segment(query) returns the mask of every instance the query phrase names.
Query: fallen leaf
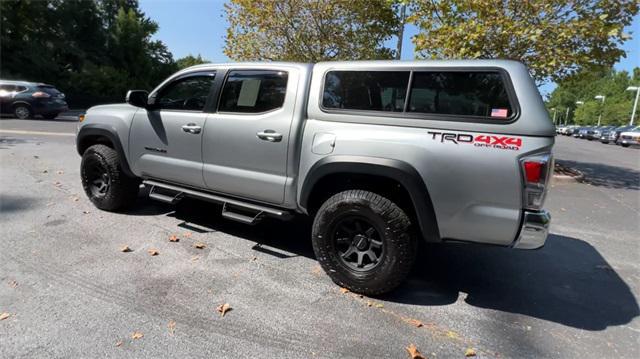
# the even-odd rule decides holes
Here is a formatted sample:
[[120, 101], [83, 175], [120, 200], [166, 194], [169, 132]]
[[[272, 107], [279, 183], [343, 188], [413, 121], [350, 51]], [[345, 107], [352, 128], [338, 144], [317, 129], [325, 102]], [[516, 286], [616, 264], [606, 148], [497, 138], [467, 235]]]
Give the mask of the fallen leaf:
[[453, 331], [447, 331], [446, 336], [452, 339], [458, 339], [459, 337], [457, 333]]
[[84, 213], [82, 214], [89, 214], [90, 212], [86, 210], [82, 212]]
[[12, 279], [9, 283], [9, 286], [12, 288], [16, 288], [18, 285], [17, 281], [13, 280]]
[[76, 202], [79, 201], [79, 197], [71, 197], [72, 201]]
[[123, 341], [119, 341], [117, 342], [116, 342], [115, 346], [118, 347], [122, 346], [123, 345]]
[[384, 308], [384, 305], [382, 304], [376, 304], [375, 307], [378, 308]]
[[410, 344], [406, 349], [409, 354], [411, 359], [426, 359], [418, 350], [416, 346], [414, 344]]
[[469, 348], [465, 350], [465, 357], [474, 357], [476, 356], [476, 352], [473, 348]]
[[221, 317], [224, 317], [225, 313], [231, 310], [232, 309], [228, 303], [226, 303], [219, 305], [216, 309], [220, 314], [221, 312]]
[[172, 336], [173, 336], [175, 332], [176, 322], [172, 320], [170, 320], [167, 326], [169, 330], [169, 334]]
[[415, 319], [410, 319], [409, 318], [408, 323], [418, 328], [419, 328], [425, 325], [420, 321]]
[[136, 331], [134, 332], [133, 332], [131, 336], [133, 340], [141, 339], [144, 335], [143, 333]]
[[132, 251], [130, 247], [126, 245], [123, 245], [120, 249], [121, 252], [130, 252]]
[[43, 173], [48, 173], [48, 169], [47, 171], [46, 169], [41, 172]]
[[191, 257], [191, 261], [193, 262], [198, 261], [200, 257], [196, 255], [195, 255]]
[[179, 237], [175, 235], [171, 235], [169, 238], [169, 241], [172, 242], [179, 242], [180, 238]]
[[64, 171], [60, 170], [59, 171], [58, 169], [57, 174], [62, 175], [60, 174], [64, 174]]
[[3, 320], [4, 320], [10, 317], [11, 315], [10, 313], [4, 312], [0, 314], [0, 321]]
[[182, 235], [186, 238], [190, 238], [192, 235], [192, 233], [191, 232], [187, 232]]
[[194, 247], [198, 249], [204, 249], [206, 246], [206, 244], [199, 242], [198, 242], [193, 245], [193, 247]]
[[340, 288], [340, 292], [344, 294], [349, 292], [350, 291], [346, 288]]
[[155, 249], [150, 249], [147, 251], [150, 256], [155, 256], [159, 255], [159, 251]]
[[368, 307], [372, 307], [373, 306], [373, 302], [369, 301], [367, 301], [367, 305]]
[[257, 259], [256, 255], [255, 257], [254, 255], [251, 259], [251, 261], [256, 261]]

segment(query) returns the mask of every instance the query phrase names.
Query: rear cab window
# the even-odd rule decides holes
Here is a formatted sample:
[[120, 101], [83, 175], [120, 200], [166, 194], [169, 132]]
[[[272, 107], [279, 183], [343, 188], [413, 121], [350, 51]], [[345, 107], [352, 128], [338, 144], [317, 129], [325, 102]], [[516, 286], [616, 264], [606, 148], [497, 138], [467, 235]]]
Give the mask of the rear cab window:
[[342, 71], [332, 70], [327, 72], [324, 79], [321, 107], [324, 111], [374, 111], [384, 113], [391, 113], [395, 117], [442, 119], [460, 118], [475, 121], [508, 121], [514, 118], [516, 110], [513, 99], [509, 93], [510, 83], [506, 74], [499, 70], [486, 70], [466, 69], [444, 70], [412, 69], [393, 71]]

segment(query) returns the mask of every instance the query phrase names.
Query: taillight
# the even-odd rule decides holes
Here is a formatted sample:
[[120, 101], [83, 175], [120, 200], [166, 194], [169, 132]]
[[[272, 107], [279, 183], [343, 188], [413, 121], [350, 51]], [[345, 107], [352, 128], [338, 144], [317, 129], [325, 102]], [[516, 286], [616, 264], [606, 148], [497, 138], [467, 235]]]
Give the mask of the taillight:
[[32, 97], [37, 98], [50, 98], [51, 96], [51, 95], [45, 92], [39, 91], [32, 93]]
[[545, 197], [548, 187], [549, 178], [553, 170], [553, 157], [549, 154], [539, 154], [525, 157], [520, 160], [524, 183], [523, 196], [523, 205], [525, 209], [534, 210], [538, 210], [542, 209]]

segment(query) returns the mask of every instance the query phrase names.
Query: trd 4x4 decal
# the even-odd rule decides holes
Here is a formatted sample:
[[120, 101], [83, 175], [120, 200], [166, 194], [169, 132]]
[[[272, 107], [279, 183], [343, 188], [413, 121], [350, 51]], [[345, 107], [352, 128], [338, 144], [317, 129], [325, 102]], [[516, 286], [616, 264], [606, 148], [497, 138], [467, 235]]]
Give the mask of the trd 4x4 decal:
[[432, 135], [432, 140], [438, 140], [442, 143], [447, 142], [452, 142], [456, 144], [472, 144], [479, 147], [486, 147], [510, 150], [520, 150], [522, 143], [522, 138], [517, 137], [494, 135], [475, 135], [460, 133], [449, 133], [428, 131], [428, 134]]

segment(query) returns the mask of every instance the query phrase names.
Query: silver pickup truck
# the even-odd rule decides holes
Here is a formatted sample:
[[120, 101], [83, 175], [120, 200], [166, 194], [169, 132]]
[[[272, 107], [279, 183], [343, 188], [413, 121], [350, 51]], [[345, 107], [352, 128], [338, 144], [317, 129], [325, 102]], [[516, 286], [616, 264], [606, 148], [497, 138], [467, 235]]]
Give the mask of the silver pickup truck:
[[430, 242], [463, 241], [525, 249], [536, 249], [544, 245], [551, 216], [542, 209], [553, 167], [552, 150], [555, 131], [538, 91], [525, 66], [515, 61], [478, 60], [470, 61], [363, 61], [308, 64], [268, 62], [197, 65], [175, 73], [150, 93], [141, 90], [129, 91], [125, 104], [97, 106], [88, 110], [80, 123], [77, 136], [77, 152], [82, 156], [81, 181], [88, 197], [100, 209], [117, 210], [134, 202], [141, 184], [149, 187], [149, 197], [172, 204], [187, 196], [222, 204], [222, 216], [251, 225], [266, 216], [288, 219], [300, 214], [313, 218], [312, 243], [318, 261], [334, 282], [355, 292], [374, 295], [392, 290], [405, 279], [416, 259], [418, 240]]

